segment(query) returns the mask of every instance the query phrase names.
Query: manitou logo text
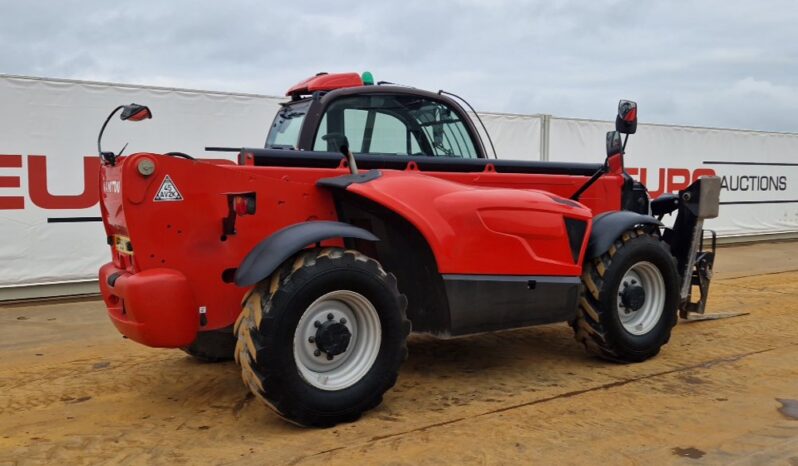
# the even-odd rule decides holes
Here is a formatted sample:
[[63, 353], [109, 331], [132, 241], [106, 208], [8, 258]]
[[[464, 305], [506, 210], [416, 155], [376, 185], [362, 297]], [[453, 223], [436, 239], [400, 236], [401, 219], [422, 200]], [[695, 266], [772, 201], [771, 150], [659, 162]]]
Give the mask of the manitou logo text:
[[121, 182], [118, 180], [108, 180], [103, 182], [103, 189], [105, 193], [112, 194], [119, 194], [120, 190]]
[[[71, 195], [52, 195], [48, 189], [47, 166], [46, 155], [30, 155], [26, 157], [16, 154], [0, 154], [0, 210], [18, 210], [25, 209], [30, 203], [42, 209], [86, 209], [95, 206], [99, 201], [99, 158], [95, 156], [91, 157], [84, 157], [82, 161], [83, 181], [84, 181], [82, 193]], [[21, 194], [21, 182], [25, 173], [27, 174], [27, 198]], [[23, 159], [25, 163], [27, 170], [23, 169]]]

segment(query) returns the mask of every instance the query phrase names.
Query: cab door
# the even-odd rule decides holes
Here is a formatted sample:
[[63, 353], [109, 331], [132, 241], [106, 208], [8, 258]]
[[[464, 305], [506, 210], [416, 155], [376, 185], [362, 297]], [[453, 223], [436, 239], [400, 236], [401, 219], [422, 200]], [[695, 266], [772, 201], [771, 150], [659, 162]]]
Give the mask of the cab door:
[[412, 156], [479, 158], [478, 147], [466, 125], [456, 111], [442, 102], [414, 95], [388, 94], [366, 94], [340, 97], [331, 102], [325, 109], [313, 141], [313, 151], [337, 152], [343, 134], [356, 154], [368, 154]]

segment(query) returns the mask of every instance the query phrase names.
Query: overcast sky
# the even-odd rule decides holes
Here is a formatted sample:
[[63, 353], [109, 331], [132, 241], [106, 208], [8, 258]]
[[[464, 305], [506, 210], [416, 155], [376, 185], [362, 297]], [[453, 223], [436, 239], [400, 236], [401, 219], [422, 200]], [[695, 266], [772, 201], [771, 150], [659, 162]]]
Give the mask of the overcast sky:
[[798, 132], [798, 3], [794, 0], [720, 0], [662, 1], [618, 0], [566, 1], [416, 1], [208, 1], [36, 1], [0, 0], [0, 73], [108, 81], [278, 95], [299, 80], [319, 71], [372, 71], [375, 78], [433, 90], [443, 88], [468, 98], [478, 110], [605, 119], [613, 119], [618, 98], [638, 100], [641, 121], [649, 122]]

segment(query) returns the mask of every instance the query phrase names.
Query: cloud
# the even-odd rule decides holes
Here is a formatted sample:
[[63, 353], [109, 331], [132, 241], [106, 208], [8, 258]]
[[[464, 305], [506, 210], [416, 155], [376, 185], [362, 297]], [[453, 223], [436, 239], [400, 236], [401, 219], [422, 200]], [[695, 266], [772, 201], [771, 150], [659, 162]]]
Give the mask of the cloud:
[[281, 95], [292, 83], [318, 71], [372, 71], [376, 78], [435, 90], [443, 88], [465, 96], [480, 110], [610, 119], [619, 98], [638, 99], [643, 121], [798, 132], [798, 101], [798, 44], [793, 34], [798, 12], [791, 0], [746, 1], [728, 0], [641, 2], [632, 0], [490, 1], [475, 0], [378, 2], [340, 0], [333, 4], [316, 0], [301, 2], [254, 1], [196, 2], [185, 0], [170, 1], [104, 2], [97, 0], [52, 2], [0, 0], [0, 73], [75, 78]]

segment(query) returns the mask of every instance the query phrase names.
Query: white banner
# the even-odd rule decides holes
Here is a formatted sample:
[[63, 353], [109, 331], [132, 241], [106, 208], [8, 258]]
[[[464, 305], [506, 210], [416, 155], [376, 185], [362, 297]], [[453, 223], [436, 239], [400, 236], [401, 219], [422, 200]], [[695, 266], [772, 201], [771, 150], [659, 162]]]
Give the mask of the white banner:
[[[232, 158], [233, 154], [204, 152], [204, 146], [261, 147], [281, 98], [135, 86], [0, 76], [0, 239], [0, 288], [94, 280], [99, 266], [109, 258], [98, 207], [97, 133], [104, 119], [115, 106], [133, 102], [150, 106], [154, 119], [133, 123], [111, 120], [104, 138], [104, 149], [117, 151], [130, 141], [125, 153], [178, 151], [205, 158]], [[633, 175], [644, 180], [654, 194], [680, 189], [701, 174], [715, 173], [724, 178], [721, 217], [708, 225], [723, 235], [798, 232], [798, 135], [647, 125], [640, 125], [638, 133], [630, 138], [626, 163]], [[549, 160], [599, 162], [604, 159], [604, 132], [613, 129], [613, 123], [551, 118], [549, 130]], [[501, 159], [541, 160], [546, 157], [541, 152], [542, 116], [481, 113]]]
[[[495, 147], [496, 153], [499, 158], [515, 160], [541, 160], [540, 145], [541, 117], [536, 115], [523, 115], [492, 113], [481, 113], [479, 114], [489, 133]], [[492, 157], [493, 153], [490, 146], [490, 142], [486, 138], [478, 121], [474, 121], [482, 136], [487, 153]]]
[[[721, 236], [753, 235], [798, 232], [798, 134], [769, 133], [739, 130], [716, 129], [640, 124], [635, 135], [630, 135], [625, 158], [627, 171], [646, 185], [654, 198], [664, 192], [677, 192], [702, 175], [716, 175], [722, 178], [720, 217], [706, 222], [706, 228], [713, 229]], [[605, 156], [605, 133], [614, 129], [614, 122], [552, 118], [550, 129], [550, 160], [602, 162]]]
[[107, 114], [118, 105], [133, 102], [150, 106], [154, 119], [133, 123], [120, 121], [117, 116], [108, 124], [103, 149], [117, 151], [130, 141], [125, 153], [140, 151], [178, 151], [211, 158], [232, 157], [231, 153], [205, 153], [204, 146], [262, 146], [280, 99], [260, 96], [227, 94], [129, 86], [0, 76], [0, 239], [0, 287], [79, 281], [95, 279], [100, 265], [110, 259], [104, 231], [99, 220], [97, 134]]

